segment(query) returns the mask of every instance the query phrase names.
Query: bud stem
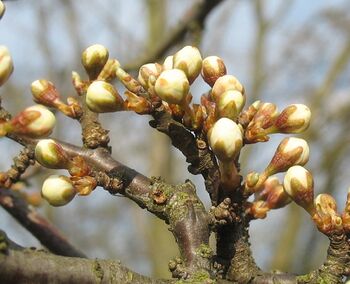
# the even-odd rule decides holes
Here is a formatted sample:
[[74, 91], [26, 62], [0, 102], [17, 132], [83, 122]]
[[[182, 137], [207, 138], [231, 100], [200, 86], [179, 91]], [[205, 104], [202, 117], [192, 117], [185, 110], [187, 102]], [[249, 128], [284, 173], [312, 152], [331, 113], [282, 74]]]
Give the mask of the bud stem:
[[233, 189], [238, 187], [240, 182], [240, 178], [236, 167], [234, 161], [224, 162], [219, 160], [219, 167], [221, 175], [221, 183], [224, 188], [229, 189]]

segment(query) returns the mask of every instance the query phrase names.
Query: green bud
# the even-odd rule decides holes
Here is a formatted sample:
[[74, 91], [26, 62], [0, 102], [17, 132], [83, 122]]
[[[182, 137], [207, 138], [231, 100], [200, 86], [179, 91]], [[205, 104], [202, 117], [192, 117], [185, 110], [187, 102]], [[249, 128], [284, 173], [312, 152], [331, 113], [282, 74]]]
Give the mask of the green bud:
[[112, 112], [122, 110], [123, 106], [123, 98], [119, 95], [117, 90], [110, 84], [104, 81], [95, 81], [91, 83], [87, 90], [86, 97], [86, 103], [90, 110], [94, 112], [99, 113]]
[[42, 196], [50, 205], [55, 206], [62, 206], [67, 204], [73, 199], [76, 194], [73, 184], [68, 177], [61, 175], [52, 175], [45, 180], [42, 187]]
[[224, 162], [233, 160], [237, 156], [241, 149], [243, 143], [242, 140], [242, 134], [241, 130], [235, 122], [230, 119], [226, 118], [220, 118], [208, 132], [208, 142], [214, 153], [220, 161], [224, 161]]
[[37, 144], [35, 148], [35, 157], [36, 159], [42, 166], [53, 169], [64, 169], [68, 167], [70, 162], [69, 158], [62, 148], [57, 142], [52, 139], [41, 139]]
[[203, 80], [207, 83], [212, 87], [218, 78], [223, 76], [226, 75], [226, 67], [223, 60], [219, 57], [215, 56], [209, 56], [204, 59], [202, 63], [202, 69], [201, 73]]
[[109, 52], [108, 51], [104, 46], [99, 44], [95, 44], [87, 48], [82, 54], [82, 63], [86, 71], [89, 76], [90, 80], [93, 80], [97, 78], [99, 74], [102, 70], [107, 61], [109, 56]]
[[163, 71], [157, 79], [155, 83], [155, 91], [158, 96], [163, 100], [168, 103], [173, 104], [182, 104], [184, 101], [189, 91], [189, 82], [185, 74], [182, 70], [178, 69], [167, 70]]
[[6, 46], [0, 45], [0, 86], [2, 86], [8, 79], [12, 73], [13, 71], [13, 64], [11, 56]]

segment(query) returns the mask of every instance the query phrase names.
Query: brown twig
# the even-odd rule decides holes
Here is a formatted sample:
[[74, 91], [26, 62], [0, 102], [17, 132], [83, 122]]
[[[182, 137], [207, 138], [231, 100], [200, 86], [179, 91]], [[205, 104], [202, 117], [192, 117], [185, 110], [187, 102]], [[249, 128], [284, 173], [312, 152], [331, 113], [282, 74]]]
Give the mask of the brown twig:
[[0, 205], [31, 233], [47, 248], [54, 253], [63, 256], [82, 257], [86, 257], [85, 255], [68, 242], [68, 241], [57, 228], [46, 219], [38, 213], [31, 207], [14, 191], [6, 189], [0, 189]]
[[192, 7], [185, 15], [183, 19], [179, 21], [179, 25], [169, 32], [167, 36], [158, 44], [151, 49], [148, 53], [123, 67], [127, 71], [136, 70], [142, 65], [149, 62], [155, 62], [164, 56], [168, 50], [178, 42], [182, 40], [193, 25], [193, 23], [197, 23], [202, 27], [206, 18], [209, 14], [216, 6], [222, 2], [222, 0], [201, 0]]

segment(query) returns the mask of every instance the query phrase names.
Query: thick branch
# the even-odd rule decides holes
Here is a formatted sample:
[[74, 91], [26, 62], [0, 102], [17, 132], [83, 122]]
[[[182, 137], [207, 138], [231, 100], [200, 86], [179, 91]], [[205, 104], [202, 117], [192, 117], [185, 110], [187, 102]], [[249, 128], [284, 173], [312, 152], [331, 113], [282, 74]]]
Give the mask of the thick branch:
[[42, 251], [27, 250], [9, 250], [8, 255], [4, 255], [0, 254], [0, 283], [7, 283], [80, 283], [141, 283], [145, 284], [150, 283], [154, 284], [169, 283], [176, 282], [169, 280], [155, 280], [138, 274], [121, 265], [119, 261], [107, 260], [94, 260], [79, 258], [58, 256]]
[[55, 254], [66, 256], [81, 257], [86, 257], [85, 255], [68, 242], [68, 241], [56, 227], [30, 207], [29, 207], [27, 203], [13, 191], [5, 189], [0, 189], [0, 205], [20, 223], [27, 229], [47, 248]]
[[348, 240], [344, 233], [339, 234], [335, 233], [329, 237], [330, 243], [327, 253], [327, 258], [324, 264], [318, 269], [309, 273], [306, 275], [298, 277], [298, 283], [324, 283], [335, 284], [342, 283], [343, 276], [346, 276], [348, 272], [347, 270], [350, 264], [350, 245]]
[[187, 162], [191, 164], [188, 168], [189, 172], [193, 174], [201, 174], [205, 181], [206, 188], [211, 198], [213, 204], [216, 205], [218, 201], [218, 189], [220, 181], [220, 175], [215, 157], [209, 148], [205, 140], [200, 137], [196, 138], [191, 132], [184, 127], [184, 125], [174, 120], [169, 113], [164, 110], [162, 106], [152, 113], [154, 120], [150, 122], [150, 125], [159, 131], [165, 133], [171, 140], [173, 145], [182, 152], [185, 157]]

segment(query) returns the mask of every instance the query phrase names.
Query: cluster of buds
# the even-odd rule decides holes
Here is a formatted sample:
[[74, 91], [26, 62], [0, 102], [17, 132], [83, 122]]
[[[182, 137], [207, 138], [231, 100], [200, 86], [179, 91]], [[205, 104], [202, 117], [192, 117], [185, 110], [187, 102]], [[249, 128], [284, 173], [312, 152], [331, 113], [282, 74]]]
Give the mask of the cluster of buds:
[[[115, 59], [109, 59], [109, 52], [103, 45], [96, 44], [87, 48], [82, 55], [82, 63], [89, 77], [90, 81], [84, 82], [76, 72], [72, 72], [73, 83], [79, 95], [86, 94], [85, 101], [88, 108], [92, 111], [97, 113], [116, 112], [116, 111], [129, 110], [134, 111], [140, 114], [145, 114], [150, 112], [151, 108], [151, 103], [145, 98], [138, 95], [145, 88], [148, 86], [148, 81], [152, 81], [158, 73], [157, 69], [161, 69], [161, 65], [157, 64], [148, 64], [141, 67], [139, 74], [139, 82], [131, 77], [127, 72], [120, 68], [119, 62]], [[125, 93], [126, 99], [124, 100], [115, 87], [109, 81], [117, 77], [122, 82], [127, 89]]]
[[[86, 195], [90, 194], [92, 190], [96, 188], [97, 184], [96, 180], [90, 176], [91, 170], [83, 158], [78, 156], [70, 158], [59, 143], [51, 139], [42, 139], [37, 144], [35, 148], [35, 158], [41, 165], [47, 168], [58, 169], [67, 169], [72, 176], [69, 178], [62, 176], [54, 176], [49, 178], [47, 185], [45, 181], [42, 190], [42, 195], [51, 205], [60, 206], [67, 204], [76, 194], [82, 195]], [[50, 185], [53, 188], [49, 188]]]
[[308, 145], [306, 141], [300, 138], [290, 137], [283, 139], [279, 145], [272, 159], [268, 165], [261, 174], [255, 173], [254, 172], [247, 175], [245, 185], [245, 194], [249, 195], [262, 189], [262, 187], [267, 178], [277, 173], [283, 172], [287, 171], [290, 167], [297, 165], [303, 166], [308, 162], [309, 156], [309, 149]]
[[35, 148], [35, 157], [38, 162], [43, 166], [47, 168], [56, 169], [67, 169], [72, 176], [82, 177], [89, 175], [91, 171], [90, 168], [83, 158], [79, 156], [69, 157], [62, 147], [59, 143], [52, 139], [41, 139], [37, 144]]
[[59, 110], [66, 115], [73, 118], [77, 118], [81, 115], [82, 111], [81, 107], [76, 99], [70, 96], [67, 100], [67, 104], [63, 103], [60, 98], [60, 94], [52, 82], [43, 79], [34, 81], [31, 85], [31, 90], [33, 97], [34, 101], [45, 106], [55, 108]]
[[288, 106], [280, 113], [279, 113], [275, 104], [256, 102], [254, 108], [244, 114], [243, 121], [248, 119], [247, 117], [251, 116], [248, 120], [249, 123], [245, 133], [245, 139], [246, 143], [264, 142], [269, 140], [269, 134], [278, 133], [300, 133], [306, 130], [309, 126], [311, 117], [311, 113], [309, 108], [302, 104], [293, 104]]
[[[11, 56], [6, 46], [0, 45], [0, 86], [2, 86], [8, 79], [12, 73], [13, 71], [13, 64]], [[0, 19], [2, 15], [1, 12], [1, 4], [0, 6]]]
[[279, 181], [277, 177], [273, 176], [268, 178], [263, 185], [263, 190], [256, 194], [254, 202], [248, 202], [246, 206], [246, 213], [251, 216], [255, 219], [262, 219], [266, 217], [268, 211], [281, 208], [285, 206], [291, 202], [291, 200], [285, 190], [283, 186]]
[[[319, 231], [328, 236], [344, 231], [348, 233], [350, 228], [349, 208], [349, 201], [341, 216], [337, 211], [337, 206], [336, 202], [332, 196], [328, 194], [319, 194], [314, 200], [314, 184], [312, 174], [301, 166], [292, 166], [287, 172], [284, 179], [284, 190], [295, 203], [305, 209], [310, 214]], [[350, 199], [348, 193], [348, 201]]]
[[50, 111], [43, 105], [35, 105], [25, 109], [13, 118], [11, 120], [5, 121], [0, 122], [0, 136], [4, 136], [8, 134], [13, 133], [22, 135], [34, 138], [38, 138], [48, 136], [52, 131], [55, 125], [56, 120], [54, 114]]

